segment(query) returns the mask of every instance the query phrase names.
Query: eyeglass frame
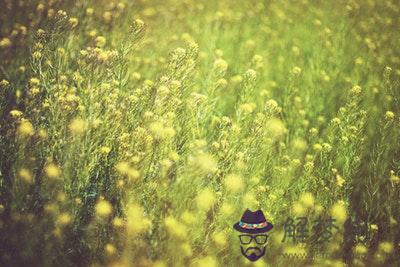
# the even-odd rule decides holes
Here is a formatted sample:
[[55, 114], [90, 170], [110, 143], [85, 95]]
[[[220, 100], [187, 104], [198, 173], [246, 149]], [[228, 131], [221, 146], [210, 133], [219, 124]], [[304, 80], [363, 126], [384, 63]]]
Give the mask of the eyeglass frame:
[[[254, 239], [255, 241], [255, 243], [259, 245], [263, 245], [267, 243], [268, 242], [268, 238], [269, 236], [265, 234], [254, 234], [256, 235], [248, 234], [242, 234], [240, 235], [239, 236], [239, 237], [241, 244], [246, 245], [250, 244]], [[266, 237], [265, 242], [263, 243], [259, 243], [256, 238], [257, 236], [261, 236]], [[242, 242], [242, 238], [240, 237], [245, 236], [246, 236], [251, 238], [249, 242], [248, 243]]]

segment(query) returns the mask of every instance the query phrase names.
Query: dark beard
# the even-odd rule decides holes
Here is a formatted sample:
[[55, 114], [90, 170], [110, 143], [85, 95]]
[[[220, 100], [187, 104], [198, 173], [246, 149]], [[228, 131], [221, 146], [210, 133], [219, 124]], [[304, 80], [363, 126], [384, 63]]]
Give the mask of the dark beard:
[[[258, 247], [248, 247], [245, 251], [241, 245], [241, 251], [243, 255], [244, 256], [248, 259], [253, 262], [257, 260], [263, 256], [264, 256], [266, 248], [264, 246], [262, 250]], [[258, 252], [258, 253], [253, 252], [249, 255], [247, 254], [249, 250], [254, 250]]]

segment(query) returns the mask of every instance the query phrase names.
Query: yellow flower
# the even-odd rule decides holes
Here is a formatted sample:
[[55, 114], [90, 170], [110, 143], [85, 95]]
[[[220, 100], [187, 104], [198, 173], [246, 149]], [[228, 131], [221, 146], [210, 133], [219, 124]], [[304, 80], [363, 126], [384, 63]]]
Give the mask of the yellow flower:
[[57, 223], [61, 225], [68, 225], [71, 221], [72, 220], [70, 215], [69, 214], [64, 212], [65, 213], [61, 213], [57, 218]]
[[29, 80], [29, 84], [32, 86], [38, 86], [40, 84], [40, 80], [37, 78], [33, 77]]
[[22, 121], [18, 128], [18, 132], [23, 136], [29, 136], [33, 135], [34, 131], [33, 125], [29, 122], [30, 121], [25, 120], [23, 121]]
[[195, 267], [217, 267], [217, 262], [215, 258], [211, 256], [208, 256], [195, 260]]
[[2, 38], [0, 41], [0, 48], [7, 48], [11, 46], [12, 44], [11, 40], [8, 38]]
[[117, 250], [116, 250], [115, 246], [109, 243], [107, 243], [104, 248], [106, 254], [110, 256], [111, 256], [115, 254]]
[[313, 145], [313, 149], [317, 152], [321, 151], [323, 147], [322, 146], [322, 145], [317, 143]]
[[222, 214], [225, 214], [223, 215], [227, 216], [231, 215], [234, 211], [234, 207], [231, 205], [227, 203], [225, 203], [221, 206], [221, 210]]
[[118, 217], [115, 217], [113, 220], [113, 225], [115, 228], [119, 228], [123, 226], [124, 226], [124, 222], [122, 218]]
[[0, 87], [3, 88], [7, 87], [9, 84], [10, 83], [6, 80], [4, 79], [0, 81]]
[[213, 65], [215, 69], [221, 71], [221, 72], [225, 72], [227, 70], [228, 66], [227, 62], [225, 60], [221, 59], [217, 59], [214, 63]]
[[98, 36], [97, 38], [96, 36], [95, 42], [97, 47], [104, 47], [104, 46], [106, 43], [106, 38], [102, 36]]
[[137, 204], [131, 204], [128, 209], [127, 216], [127, 220], [126, 224], [128, 236], [134, 236], [139, 234], [145, 231], [150, 227], [151, 223], [152, 222], [148, 219], [143, 217], [144, 212], [142, 207]]
[[284, 125], [284, 124], [281, 120], [276, 118], [271, 118], [273, 119], [269, 119], [266, 124], [266, 132], [270, 138], [279, 138], [283, 136], [287, 131], [287, 130]]
[[347, 212], [346, 207], [343, 202], [344, 201], [339, 201], [333, 205], [331, 209], [331, 213], [332, 217], [338, 221], [338, 223], [344, 223], [347, 217]]
[[106, 200], [99, 200], [95, 207], [96, 213], [96, 214], [102, 217], [106, 217], [110, 215], [112, 212], [112, 205]]
[[342, 187], [345, 182], [345, 178], [344, 180], [338, 173], [336, 176], [336, 184], [340, 187]]
[[100, 152], [103, 154], [107, 154], [110, 153], [111, 149], [111, 148], [107, 146], [104, 146], [100, 148]]
[[206, 211], [211, 208], [214, 204], [216, 200], [216, 198], [215, 194], [211, 189], [207, 188], [205, 189], [203, 189], [197, 196], [195, 200], [196, 200], [197, 206], [200, 210], [204, 210]]
[[224, 183], [227, 190], [233, 193], [235, 193], [240, 191], [244, 189], [244, 185], [243, 180], [240, 176], [233, 174], [226, 176]]
[[21, 168], [19, 172], [19, 176], [26, 182], [28, 183], [32, 183], [33, 182], [33, 178], [32, 174], [29, 170], [25, 168]]
[[302, 69], [299, 67], [295, 66], [295, 68], [294, 66], [291, 72], [293, 73], [291, 74], [298, 75], [302, 72]]
[[392, 253], [393, 249], [393, 245], [389, 242], [383, 242], [379, 244], [379, 250], [383, 251], [384, 253], [388, 254]]
[[10, 113], [11, 116], [16, 118], [17, 117], [21, 117], [23, 114], [24, 113], [18, 110], [11, 110]]
[[53, 163], [49, 163], [45, 168], [45, 172], [48, 177], [52, 179], [56, 179], [57, 178], [61, 175], [61, 171], [59, 167]]
[[94, 9], [89, 7], [89, 8], [86, 9], [86, 15], [90, 16], [93, 15], [94, 11]]
[[305, 207], [310, 208], [314, 206], [314, 201], [315, 203], [314, 196], [309, 192], [305, 192], [300, 195], [300, 201]]
[[360, 86], [356, 85], [352, 87], [350, 91], [351, 94], [356, 95], [360, 94], [362, 90]]
[[215, 244], [220, 247], [224, 247], [227, 243], [227, 239], [225, 233], [223, 232], [218, 232], [213, 234], [212, 238]]
[[121, 161], [116, 164], [115, 167], [117, 171], [118, 172], [123, 175], [125, 175], [134, 180], [135, 180], [140, 177], [140, 172], [134, 168], [130, 166], [130, 164], [129, 163], [125, 161]]
[[182, 240], [186, 239], [187, 237], [187, 230], [186, 226], [177, 221], [174, 217], [170, 216], [169, 216], [165, 218], [164, 223], [166, 227], [167, 231], [171, 236], [172, 237]]
[[75, 28], [78, 24], [78, 19], [74, 17], [71, 17], [68, 21], [72, 28]]
[[76, 118], [72, 120], [69, 125], [69, 129], [72, 133], [76, 135], [83, 134], [86, 130], [86, 128], [87, 126], [85, 121], [79, 118]]
[[385, 114], [385, 116], [386, 120], [390, 121], [394, 119], [395, 115], [392, 111], [387, 111]]

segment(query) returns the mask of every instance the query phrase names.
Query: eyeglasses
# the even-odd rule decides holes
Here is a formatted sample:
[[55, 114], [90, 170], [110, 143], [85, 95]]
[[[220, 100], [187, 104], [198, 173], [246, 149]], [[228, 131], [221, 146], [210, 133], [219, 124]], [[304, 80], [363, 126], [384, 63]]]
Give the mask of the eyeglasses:
[[244, 235], [239, 235], [240, 240], [241, 244], [250, 244], [254, 238], [255, 242], [259, 245], [262, 245], [266, 243], [268, 238], [268, 235], [263, 234], [257, 235], [250, 235], [242, 234]]

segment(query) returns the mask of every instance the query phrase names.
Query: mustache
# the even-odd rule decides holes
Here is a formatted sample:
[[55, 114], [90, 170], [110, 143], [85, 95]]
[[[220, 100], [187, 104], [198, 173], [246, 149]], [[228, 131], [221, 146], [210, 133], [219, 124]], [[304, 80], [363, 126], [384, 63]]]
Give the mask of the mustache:
[[258, 247], [249, 247], [245, 249], [244, 253], [247, 254], [248, 254], [249, 251], [254, 250], [256, 251], [252, 253], [254, 253], [258, 254], [258, 255], [262, 253], [263, 251]]

